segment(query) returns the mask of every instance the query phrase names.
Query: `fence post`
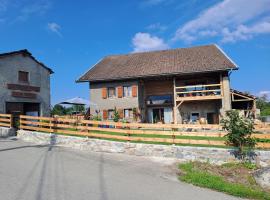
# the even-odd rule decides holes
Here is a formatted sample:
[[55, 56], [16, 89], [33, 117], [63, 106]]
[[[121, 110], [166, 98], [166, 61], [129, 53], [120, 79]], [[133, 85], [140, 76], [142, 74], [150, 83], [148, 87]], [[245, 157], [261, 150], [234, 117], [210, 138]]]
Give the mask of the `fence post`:
[[9, 116], [10, 122], [10, 128], [14, 127], [13, 126], [13, 115], [10, 114], [10, 118]]

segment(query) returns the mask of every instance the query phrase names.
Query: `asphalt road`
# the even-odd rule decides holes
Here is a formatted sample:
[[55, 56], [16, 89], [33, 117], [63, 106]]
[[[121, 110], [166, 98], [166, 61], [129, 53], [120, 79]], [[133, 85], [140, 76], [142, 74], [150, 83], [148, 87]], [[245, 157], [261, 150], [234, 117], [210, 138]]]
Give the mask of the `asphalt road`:
[[233, 197], [220, 193], [179, 182], [176, 177], [175, 164], [140, 157], [123, 155], [77, 151], [70, 149], [53, 146], [45, 146], [32, 144], [20, 141], [15, 139], [0, 139], [0, 200], [7, 200], [87, 200], [145, 200], [171, 200], [175, 199], [180, 200], [186, 199], [195, 200], [214, 200], [237, 199]]

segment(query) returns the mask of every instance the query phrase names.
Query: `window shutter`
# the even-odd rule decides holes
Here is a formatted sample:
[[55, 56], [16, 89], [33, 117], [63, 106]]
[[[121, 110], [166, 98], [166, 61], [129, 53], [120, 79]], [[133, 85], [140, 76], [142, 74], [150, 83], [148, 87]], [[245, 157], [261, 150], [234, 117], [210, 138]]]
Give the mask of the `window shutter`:
[[103, 110], [103, 120], [107, 120], [108, 118], [108, 111], [107, 110]]
[[123, 109], [118, 109], [118, 111], [120, 119], [123, 119]]
[[137, 85], [133, 85], [132, 88], [132, 97], [137, 97]]
[[123, 96], [123, 88], [124, 87], [120, 86], [118, 88], [118, 98], [122, 98]]
[[107, 98], [107, 88], [102, 88], [102, 98], [105, 99]]

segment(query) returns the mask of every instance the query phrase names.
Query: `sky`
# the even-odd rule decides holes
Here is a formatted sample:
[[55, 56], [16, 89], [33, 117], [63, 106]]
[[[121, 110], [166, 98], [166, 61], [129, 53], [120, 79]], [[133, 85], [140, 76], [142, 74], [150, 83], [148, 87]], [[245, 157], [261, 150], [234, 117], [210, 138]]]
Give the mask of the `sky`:
[[188, 47], [215, 43], [221, 47], [226, 53], [238, 66], [240, 70], [232, 72], [231, 79], [231, 87], [243, 91], [247, 91], [255, 95], [270, 94], [270, 0], [147, 0], [88, 0], [67, 1], [61, 0], [0, 0], [0, 53], [23, 49], [28, 49], [37, 59], [53, 69], [54, 73], [51, 77], [51, 88], [52, 104], [77, 96], [89, 99], [89, 85], [85, 83], [74, 83], [78, 78], [105, 56], [110, 55], [175, 48]]

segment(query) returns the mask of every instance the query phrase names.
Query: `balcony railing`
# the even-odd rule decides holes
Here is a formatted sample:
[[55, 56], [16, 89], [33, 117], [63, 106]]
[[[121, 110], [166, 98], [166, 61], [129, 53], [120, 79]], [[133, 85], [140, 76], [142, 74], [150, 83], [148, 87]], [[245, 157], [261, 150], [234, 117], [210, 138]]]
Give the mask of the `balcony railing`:
[[221, 84], [208, 84], [206, 85], [193, 85], [185, 86], [175, 87], [176, 95], [177, 99], [187, 100], [191, 100], [210, 99], [217, 99], [221, 98], [222, 95]]

